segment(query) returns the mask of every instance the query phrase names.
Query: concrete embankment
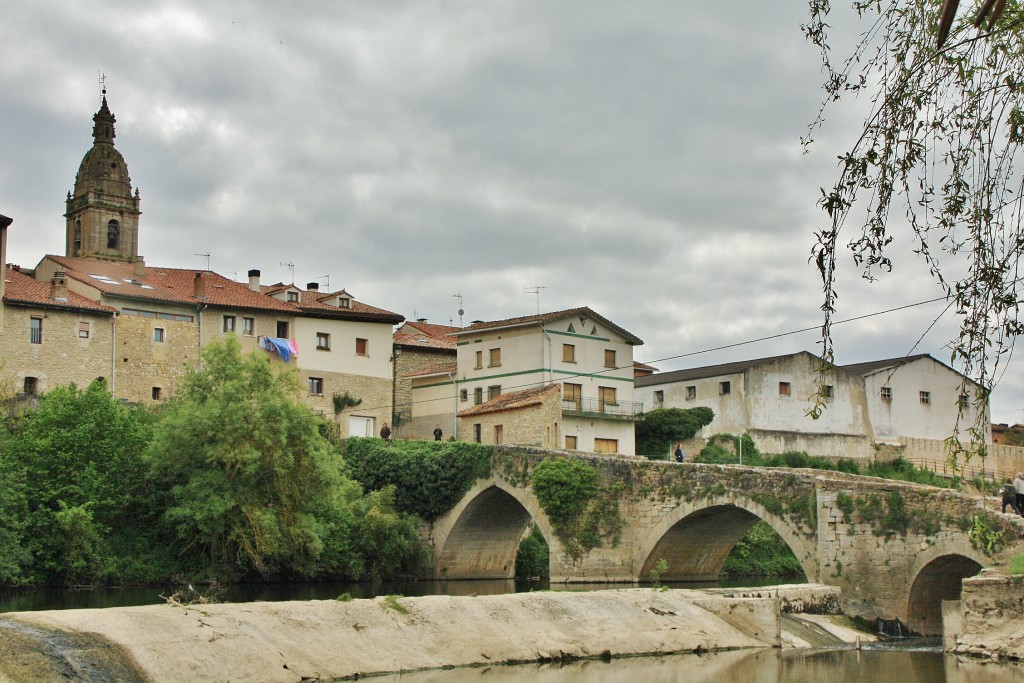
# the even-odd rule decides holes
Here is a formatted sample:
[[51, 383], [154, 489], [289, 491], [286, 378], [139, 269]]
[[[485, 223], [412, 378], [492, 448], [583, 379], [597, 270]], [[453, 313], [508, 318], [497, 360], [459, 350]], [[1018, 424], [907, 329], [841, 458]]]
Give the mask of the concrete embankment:
[[217, 604], [186, 607], [168, 605], [119, 608], [0, 614], [0, 681], [81, 680], [221, 681], [226, 680], [298, 681], [446, 667], [593, 657], [608, 657], [780, 646], [783, 641], [779, 614], [783, 605], [824, 612], [839, 601], [833, 588], [812, 585], [748, 592], [632, 589], [591, 592], [547, 592], [471, 597], [432, 596], [413, 598], [383, 597], [370, 600]]

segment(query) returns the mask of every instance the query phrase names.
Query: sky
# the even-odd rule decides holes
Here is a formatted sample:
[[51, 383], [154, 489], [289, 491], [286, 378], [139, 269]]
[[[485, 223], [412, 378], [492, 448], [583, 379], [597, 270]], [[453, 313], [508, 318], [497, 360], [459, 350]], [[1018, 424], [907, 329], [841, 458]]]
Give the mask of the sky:
[[[664, 371], [818, 349], [821, 280], [808, 258], [823, 216], [815, 201], [837, 176], [836, 159], [858, 132], [858, 106], [831, 110], [807, 155], [799, 142], [821, 104], [821, 59], [800, 31], [807, 3], [533, 0], [240, 1], [34, 0], [5, 8], [0, 76], [0, 213], [12, 217], [7, 260], [29, 267], [64, 248], [64, 200], [91, 140], [92, 116], [100, 106], [100, 73], [116, 123], [116, 143], [141, 194], [140, 251], [151, 265], [210, 269], [244, 282], [248, 269], [261, 269], [263, 283], [319, 281], [321, 288], [345, 289], [365, 303], [439, 324], [463, 324], [587, 305], [644, 340], [633, 356]], [[838, 364], [927, 353], [948, 364], [957, 323], [939, 303], [910, 306], [942, 295], [907, 241], [896, 240], [893, 273], [872, 284], [861, 279], [847, 254], [842, 260], [837, 321], [912, 306], [835, 327]], [[1013, 360], [991, 398], [994, 422], [1024, 422], [1024, 379]]]

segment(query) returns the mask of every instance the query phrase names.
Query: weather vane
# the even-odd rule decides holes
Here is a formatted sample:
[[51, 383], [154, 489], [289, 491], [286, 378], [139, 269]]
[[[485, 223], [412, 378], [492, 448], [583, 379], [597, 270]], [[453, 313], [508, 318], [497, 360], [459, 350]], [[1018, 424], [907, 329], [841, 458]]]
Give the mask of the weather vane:
[[105, 81], [106, 76], [98, 69], [98, 77], [101, 94], [104, 95], [106, 94]]

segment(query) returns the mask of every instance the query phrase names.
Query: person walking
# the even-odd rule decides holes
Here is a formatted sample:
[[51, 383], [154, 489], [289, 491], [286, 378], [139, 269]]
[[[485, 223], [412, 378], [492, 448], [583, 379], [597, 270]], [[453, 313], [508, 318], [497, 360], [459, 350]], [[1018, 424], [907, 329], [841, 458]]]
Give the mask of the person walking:
[[1007, 505], [1011, 506], [1011, 508], [1016, 514], [1021, 515], [1021, 509], [1017, 502], [1017, 493], [1013, 480], [1007, 478], [1002, 488], [1002, 512], [1005, 513]]
[[434, 441], [441, 441], [443, 436], [443, 431], [438, 424], [433, 431]]
[[674, 454], [676, 462], [680, 463], [684, 462], [685, 455], [683, 450], [679, 444], [676, 449]]
[[1018, 472], [1013, 482], [1016, 492], [1016, 497], [1018, 512], [1024, 517], [1024, 473]]
[[390, 441], [392, 431], [387, 422], [384, 423], [380, 431], [380, 437], [386, 441]]

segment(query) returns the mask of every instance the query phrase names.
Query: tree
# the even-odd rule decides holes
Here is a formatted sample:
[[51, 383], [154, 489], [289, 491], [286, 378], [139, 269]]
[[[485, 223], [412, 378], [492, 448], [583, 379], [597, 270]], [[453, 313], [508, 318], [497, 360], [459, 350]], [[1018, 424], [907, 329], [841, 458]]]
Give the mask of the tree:
[[164, 520], [172, 526], [184, 552], [198, 552], [203, 566], [216, 577], [232, 578], [256, 572], [265, 577], [285, 572], [309, 576], [348, 570], [359, 563], [348, 541], [354, 520], [350, 506], [360, 495], [359, 487], [343, 477], [341, 456], [318, 430], [320, 418], [293, 399], [298, 385], [293, 372], [275, 373], [265, 355], [243, 355], [234, 336], [203, 349], [204, 370], [190, 373], [159, 419], [147, 458], [154, 478], [169, 493]]
[[126, 407], [112, 398], [104, 381], [96, 380], [83, 391], [74, 385], [56, 388], [41, 397], [37, 409], [28, 411], [3, 445], [3, 468], [12, 479], [19, 482], [26, 506], [24, 545], [32, 557], [32, 568], [37, 580], [70, 584], [94, 583], [106, 579], [114, 570], [111, 543], [118, 546], [132, 543], [132, 538], [144, 532], [153, 513], [144, 475], [143, 453], [150, 435], [148, 416], [140, 410]]
[[666, 457], [672, 444], [690, 439], [704, 426], [710, 424], [714, 418], [714, 412], [705, 406], [689, 409], [670, 408], [652, 410], [641, 415], [635, 425], [637, 454], [645, 455], [653, 459], [662, 459]]
[[[817, 233], [812, 255], [823, 281], [823, 373], [834, 358], [830, 324], [837, 305], [836, 274], [841, 241], [845, 239], [855, 265], [869, 281], [893, 268], [890, 246], [901, 231], [910, 233], [914, 252], [924, 260], [960, 321], [959, 333], [951, 342], [951, 362], [982, 387], [972, 395], [976, 406], [984, 408], [1016, 338], [1022, 331], [1018, 263], [1024, 244], [1021, 222], [1024, 181], [1015, 160], [1024, 136], [1024, 53], [1021, 32], [1024, 15], [1017, 0], [986, 16], [989, 24], [981, 35], [971, 27], [968, 15], [952, 20], [956, 3], [946, 3], [949, 37], [940, 50], [936, 48], [941, 9], [937, 0], [888, 0], [852, 3], [858, 17], [870, 24], [846, 61], [835, 61], [830, 50], [830, 0], [812, 0], [805, 34], [820, 50], [826, 75], [825, 102], [810, 132], [822, 123], [825, 108], [844, 97], [870, 92], [871, 109], [857, 138], [840, 160], [838, 181], [818, 201], [829, 219]], [[982, 456], [987, 410], [978, 410], [979, 422], [966, 429]], [[961, 448], [958, 424], [949, 442], [954, 463], [974, 450]], [[841, 240], [841, 230], [851, 224], [859, 230]]]

